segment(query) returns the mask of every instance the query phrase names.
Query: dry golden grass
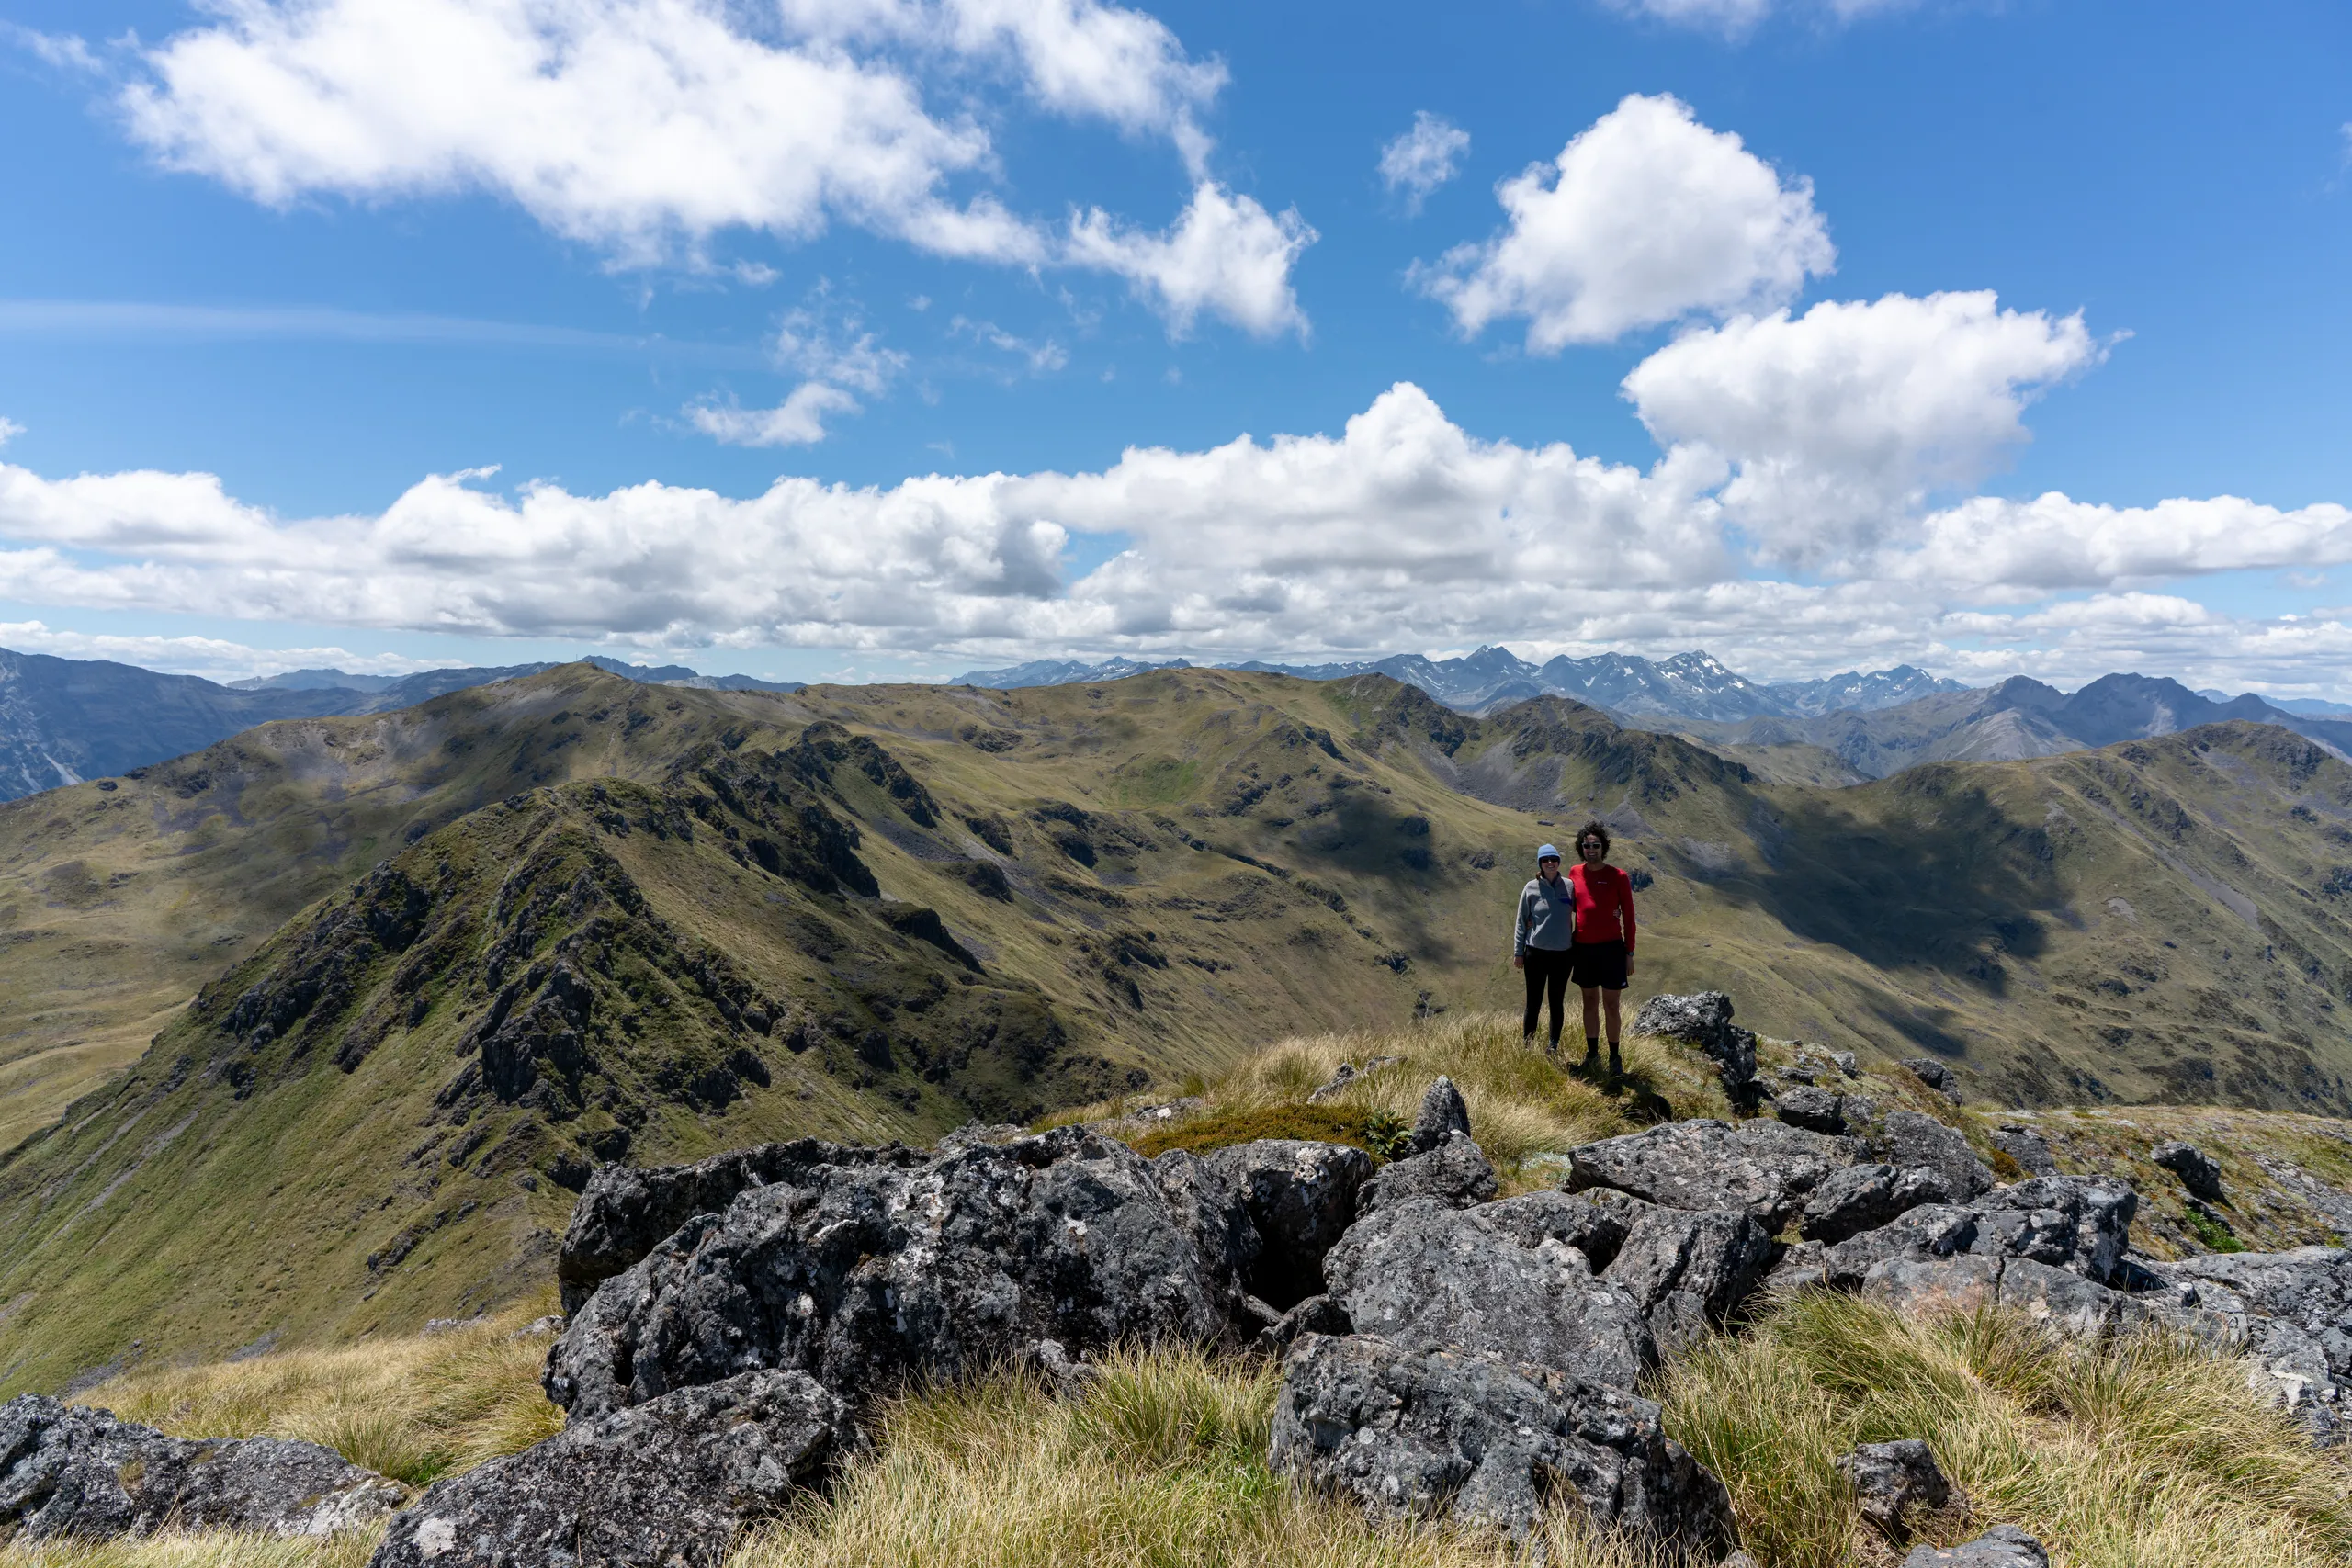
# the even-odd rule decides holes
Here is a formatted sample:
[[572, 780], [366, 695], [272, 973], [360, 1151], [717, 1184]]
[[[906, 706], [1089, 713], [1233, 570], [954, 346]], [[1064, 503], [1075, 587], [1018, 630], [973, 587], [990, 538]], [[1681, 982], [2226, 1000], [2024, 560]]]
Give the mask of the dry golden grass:
[[136, 1541], [70, 1542], [0, 1547], [0, 1568], [365, 1568], [380, 1537], [380, 1531], [370, 1530], [325, 1539], [303, 1538], [288, 1540], [233, 1532], [199, 1532]]
[[1939, 1532], [1955, 1539], [2000, 1522], [2018, 1523], [2049, 1544], [2061, 1568], [2281, 1568], [2344, 1562], [2352, 1552], [2352, 1472], [2248, 1390], [2243, 1364], [2185, 1342], [2151, 1336], [2100, 1348], [2058, 1343], [2017, 1317], [1991, 1314], [1918, 1323], [1849, 1297], [1807, 1292], [1738, 1337], [1712, 1340], [1659, 1379], [1670, 1431], [1729, 1484], [1749, 1549], [1770, 1568], [1826, 1568], [1885, 1552], [1864, 1529], [1834, 1460], [1860, 1442], [1922, 1437], [1973, 1503], [1973, 1516]]
[[176, 1435], [224, 1437], [269, 1436], [318, 1442], [367, 1467], [415, 1486], [526, 1447], [561, 1428], [563, 1413], [545, 1398], [538, 1382], [548, 1342], [544, 1336], [515, 1337], [518, 1328], [555, 1308], [551, 1290], [474, 1325], [436, 1335], [384, 1339], [340, 1348], [290, 1350], [229, 1363], [130, 1372], [88, 1390], [76, 1400]]

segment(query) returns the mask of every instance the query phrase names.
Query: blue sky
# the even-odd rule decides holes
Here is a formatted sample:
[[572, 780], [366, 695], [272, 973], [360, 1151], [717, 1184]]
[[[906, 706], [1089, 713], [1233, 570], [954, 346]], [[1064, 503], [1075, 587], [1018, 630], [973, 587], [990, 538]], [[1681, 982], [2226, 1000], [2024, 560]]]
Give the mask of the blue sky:
[[2321, 4], [2248, 6], [1648, 0], [1460, 7], [1164, 6], [958, 0], [244, 0], [237, 6], [0, 3], [0, 118], [9, 221], [0, 240], [1, 568], [0, 643], [229, 676], [324, 659], [372, 670], [609, 652], [781, 676], [930, 676], [1031, 655], [1327, 656], [1508, 643], [1523, 653], [1710, 650], [1768, 678], [1910, 661], [1973, 680], [2021, 670], [2069, 684], [2117, 667], [2290, 694], [2350, 696], [2352, 351], [2352, 14]]

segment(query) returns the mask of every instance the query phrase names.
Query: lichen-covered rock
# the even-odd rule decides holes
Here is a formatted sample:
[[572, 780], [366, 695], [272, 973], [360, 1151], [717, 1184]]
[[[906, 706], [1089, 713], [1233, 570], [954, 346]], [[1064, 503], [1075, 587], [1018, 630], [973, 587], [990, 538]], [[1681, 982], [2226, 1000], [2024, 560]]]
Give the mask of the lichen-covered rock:
[[2260, 1388], [2305, 1417], [2316, 1434], [2334, 1440], [2352, 1420], [2352, 1253], [2338, 1247], [2310, 1247], [2276, 1254], [2213, 1254], [2145, 1265], [2177, 1293], [2181, 1306], [2226, 1324], [2225, 1337], [2246, 1346], [2259, 1370]]
[[1619, 1284], [1594, 1277], [1586, 1256], [1566, 1242], [1537, 1233], [1533, 1247], [1523, 1242], [1529, 1227], [1494, 1224], [1483, 1208], [1462, 1210], [1423, 1199], [1376, 1212], [1359, 1222], [1325, 1259], [1328, 1290], [1358, 1334], [1376, 1335], [1414, 1348], [1454, 1348], [1495, 1353], [1628, 1390], [1657, 1355], [1641, 1303]]
[[1746, 1210], [1776, 1234], [1801, 1211], [1813, 1190], [1833, 1171], [1854, 1164], [1859, 1151], [1854, 1144], [1771, 1121], [1753, 1120], [1732, 1125], [1707, 1118], [1665, 1123], [1579, 1147], [1571, 1153], [1570, 1190], [1608, 1187], [1667, 1207], [1696, 1211], [1733, 1208]]
[[1987, 1134], [1996, 1149], [2008, 1155], [2028, 1176], [2047, 1176], [2059, 1174], [2054, 1154], [2046, 1139], [2037, 1131], [2019, 1124], [2003, 1124]]
[[1544, 1190], [1479, 1206], [1481, 1220], [1531, 1249], [1547, 1240], [1560, 1241], [1581, 1251], [1596, 1271], [1610, 1267], [1634, 1225], [1657, 1206], [1611, 1189], [1594, 1189], [1579, 1194]]
[[1547, 1506], [1577, 1507], [1598, 1529], [1649, 1538], [1668, 1548], [1713, 1558], [1736, 1541], [1728, 1496], [1720, 1482], [1664, 1435], [1659, 1407], [1625, 1391], [1551, 1370], [1459, 1350], [1415, 1349], [1362, 1335], [1339, 1337], [1308, 1336], [1289, 1354], [1273, 1423], [1270, 1459], [1275, 1470], [1313, 1488], [1353, 1498], [1374, 1517], [1424, 1517], [1494, 1526], [1523, 1540]]
[[1466, 1101], [1451, 1079], [1441, 1075], [1424, 1093], [1410, 1136], [1415, 1152], [1425, 1153], [1437, 1148], [1456, 1135], [1468, 1140], [1473, 1134]]
[[1203, 1164], [1238, 1199], [1260, 1239], [1255, 1258], [1243, 1270], [1246, 1290], [1281, 1310], [1323, 1290], [1322, 1258], [1355, 1219], [1359, 1191], [1373, 1176], [1372, 1159], [1363, 1150], [1346, 1145], [1295, 1140], [1263, 1140], [1219, 1149], [1202, 1156]]
[[1909, 1070], [1925, 1084], [1939, 1092], [1955, 1104], [1961, 1103], [1962, 1089], [1957, 1076], [1944, 1064], [1932, 1058], [1905, 1058], [1901, 1065]]
[[549, 1353], [548, 1393], [577, 1420], [752, 1370], [802, 1369], [829, 1388], [862, 1400], [921, 1377], [946, 1378], [1034, 1359], [1046, 1339], [1082, 1358], [1121, 1343], [1207, 1343], [1230, 1338], [1241, 1315], [1236, 1236], [1248, 1224], [1231, 1193], [1189, 1155], [1159, 1169], [1127, 1147], [1081, 1128], [1065, 1128], [1003, 1145], [969, 1147], [908, 1168], [878, 1161], [814, 1168], [797, 1180], [747, 1189], [720, 1214], [697, 1215], [636, 1265], [598, 1287]]
[[1754, 1217], [1740, 1210], [1692, 1213], [1659, 1208], [1643, 1216], [1633, 1227], [1602, 1277], [1625, 1288], [1648, 1314], [1672, 1293], [1686, 1293], [1694, 1299], [1708, 1323], [1721, 1327], [1758, 1286], [1771, 1259], [1771, 1238]]
[[1259, 1353], [1281, 1359], [1299, 1338], [1307, 1334], [1343, 1335], [1354, 1331], [1345, 1309], [1329, 1295], [1317, 1294], [1297, 1303], [1261, 1331], [1252, 1346]]
[[2209, 1202], [2222, 1202], [2224, 1197], [2218, 1163], [2190, 1144], [2177, 1139], [2157, 1144], [2150, 1152], [2151, 1162], [2160, 1168], [2172, 1171], [2190, 1193]]
[[1733, 1001], [1724, 992], [1710, 991], [1687, 996], [1659, 995], [1646, 1000], [1633, 1021], [1632, 1033], [1672, 1038], [1698, 1047], [1713, 1061], [1727, 1094], [1736, 1106], [1753, 1106], [1757, 1095], [1755, 1032], [1732, 1023]]
[[1806, 1200], [1800, 1224], [1801, 1236], [1833, 1246], [1862, 1232], [1888, 1224], [1904, 1213], [1924, 1204], [1951, 1202], [1951, 1197], [1939, 1174], [1923, 1168], [1898, 1168], [1886, 1164], [1850, 1167], [1829, 1173]]
[[728, 1152], [694, 1164], [641, 1168], [608, 1164], [592, 1175], [574, 1208], [558, 1253], [556, 1269], [565, 1313], [576, 1313], [599, 1283], [637, 1263], [694, 1215], [721, 1212], [741, 1192], [754, 1187], [805, 1178], [812, 1169], [876, 1164], [903, 1168], [921, 1163], [927, 1156], [899, 1145], [872, 1148], [838, 1145], [809, 1138]]
[[1778, 1119], [1789, 1124], [1825, 1134], [1841, 1134], [1845, 1130], [1841, 1096], [1825, 1089], [1804, 1085], [1796, 1085], [1782, 1089], [1775, 1099], [1775, 1112]]
[[1974, 1155], [1962, 1133], [1919, 1112], [1905, 1110], [1889, 1111], [1876, 1136], [1878, 1157], [1899, 1168], [1925, 1168], [1934, 1170], [1942, 1179], [1950, 1201], [1964, 1203], [1991, 1190], [1996, 1182], [1993, 1172]]
[[1857, 1234], [1826, 1248], [1822, 1259], [1823, 1283], [1840, 1290], [1857, 1290], [1876, 1264], [1896, 1258], [1921, 1259], [1942, 1258], [1967, 1252], [1975, 1238], [1977, 1217], [1973, 1210], [1948, 1204], [1928, 1204], [1910, 1209], [1887, 1224]]
[[1933, 1510], [1948, 1506], [1952, 1490], [1928, 1444], [1918, 1439], [1900, 1439], [1893, 1441], [1863, 1444], [1837, 1461], [1838, 1467], [1853, 1485], [1859, 1508], [1864, 1517], [1892, 1539], [1901, 1540], [1908, 1531], [1907, 1517], [1912, 1509]]
[[191, 1439], [175, 1438], [96, 1410], [28, 1393], [0, 1405], [0, 1540], [95, 1540], [148, 1536], [164, 1528], [233, 1529], [285, 1536], [322, 1535], [371, 1525], [401, 1506], [403, 1488], [317, 1444], [272, 1438]]
[[1979, 1217], [1971, 1250], [1999, 1253], [2067, 1269], [2095, 1282], [2107, 1283], [2115, 1278], [2127, 1247], [2130, 1223], [2136, 1211], [2137, 1195], [2124, 1183], [2056, 1175], [2032, 1179], [1981, 1195], [1970, 1205]]
[[1914, 1548], [1905, 1560], [1904, 1568], [2048, 1568], [2048, 1554], [2037, 1540], [2018, 1527], [1999, 1524], [1974, 1540], [1954, 1548], [1939, 1549], [1926, 1544]]
[[1459, 1207], [1482, 1202], [1493, 1197], [1498, 1187], [1495, 1168], [1474, 1142], [1457, 1134], [1427, 1151], [1388, 1163], [1360, 1190], [1357, 1212], [1362, 1215], [1412, 1201], [1435, 1201]]
[[433, 1485], [418, 1501], [395, 1517], [370, 1568], [718, 1568], [745, 1523], [782, 1513], [800, 1489], [819, 1482], [856, 1440], [849, 1405], [800, 1371], [747, 1372], [573, 1425], [533, 1448]]

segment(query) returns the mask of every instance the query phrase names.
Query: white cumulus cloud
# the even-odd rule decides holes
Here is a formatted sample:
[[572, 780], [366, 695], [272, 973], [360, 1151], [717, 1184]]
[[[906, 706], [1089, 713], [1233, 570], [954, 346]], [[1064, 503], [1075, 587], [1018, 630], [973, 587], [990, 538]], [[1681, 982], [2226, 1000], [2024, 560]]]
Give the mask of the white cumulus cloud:
[[2034, 392], [2092, 365], [2102, 353], [2079, 317], [2002, 310], [1990, 291], [1823, 303], [1794, 319], [1785, 310], [1689, 332], [1637, 366], [1623, 384], [1647, 428], [1663, 443], [1704, 446], [1736, 465], [1722, 499], [1780, 558], [1803, 563], [1871, 546], [1918, 509], [1930, 491], [1976, 482], [2028, 435], [2020, 415]]
[[1289, 275], [1299, 254], [1318, 237], [1294, 209], [1272, 215], [1254, 199], [1206, 181], [1199, 185], [1175, 226], [1161, 234], [1126, 229], [1099, 208], [1072, 219], [1066, 251], [1070, 262], [1119, 275], [1168, 317], [1172, 332], [1182, 335], [1204, 309], [1261, 337], [1306, 328]]
[[1571, 344], [1609, 342], [1631, 331], [1700, 314], [1771, 308], [1797, 295], [1808, 276], [1831, 271], [1836, 255], [1806, 179], [1785, 181], [1736, 136], [1701, 125], [1689, 107], [1670, 96], [1633, 95], [1567, 143], [1556, 159], [1532, 166], [1497, 187], [1508, 225], [1485, 243], [1458, 247], [1420, 276], [1425, 288], [1450, 307], [1463, 333], [1473, 335], [1500, 319], [1525, 318], [1529, 351], [1550, 355]]
[[1734, 40], [1745, 38], [1776, 10], [1840, 23], [1850, 22], [1864, 17], [1909, 9], [1917, 0], [1802, 0], [1776, 5], [1774, 0], [1609, 0], [1617, 10], [1700, 30], [1715, 32]]
[[687, 416], [696, 428], [722, 443], [751, 446], [774, 446], [814, 444], [823, 440], [829, 433], [824, 421], [833, 414], [856, 412], [860, 405], [849, 392], [821, 382], [806, 382], [797, 388], [774, 408], [747, 410], [736, 404], [708, 400], [688, 406]]
[[1388, 190], [1404, 195], [1409, 209], [1417, 213], [1427, 196], [1456, 176], [1460, 158], [1469, 150], [1470, 134], [1428, 110], [1417, 111], [1413, 126], [1383, 147], [1377, 168]]

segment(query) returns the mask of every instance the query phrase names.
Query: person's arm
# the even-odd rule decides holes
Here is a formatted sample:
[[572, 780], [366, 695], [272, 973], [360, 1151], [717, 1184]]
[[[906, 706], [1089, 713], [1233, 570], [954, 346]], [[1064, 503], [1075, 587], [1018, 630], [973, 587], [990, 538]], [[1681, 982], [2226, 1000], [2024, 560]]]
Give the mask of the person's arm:
[[1515, 965], [1523, 962], [1529, 926], [1528, 900], [1526, 892], [1523, 888], [1517, 904], [1512, 953], [1512, 960]]
[[1629, 964], [1634, 953], [1636, 938], [1636, 923], [1630, 874], [1621, 872], [1618, 896], [1624, 938]]

